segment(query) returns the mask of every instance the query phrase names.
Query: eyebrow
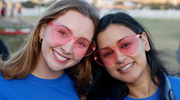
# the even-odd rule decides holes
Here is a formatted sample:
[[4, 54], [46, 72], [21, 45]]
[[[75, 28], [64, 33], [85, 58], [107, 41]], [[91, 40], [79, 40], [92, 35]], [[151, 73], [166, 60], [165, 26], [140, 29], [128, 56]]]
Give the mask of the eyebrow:
[[70, 29], [66, 26], [60, 23], [56, 24], [59, 26], [61, 26], [66, 29], [71, 33], [73, 34], [74, 33], [70, 30], [72, 29]]
[[91, 43], [90, 40], [86, 39], [88, 38], [83, 37], [80, 37], [76, 39], [83, 39], [90, 43]]
[[[70, 29], [66, 26], [60, 23], [60, 25], [67, 29], [69, 32], [73, 34], [74, 33], [70, 30], [72, 29]], [[89, 41], [88, 39], [84, 37], [80, 37], [76, 39], [84, 39], [88, 42], [90, 43], [90, 39]], [[74, 34], [73, 36], [75, 37]]]
[[[129, 36], [126, 36], [122, 38], [115, 43], [118, 43], [120, 42]], [[113, 48], [111, 47], [107, 46], [100, 49], [100, 50], [109, 48]]]
[[[70, 28], [69, 28], [63, 24], [61, 23], [57, 23], [57, 25], [61, 26], [68, 30], [69, 32], [73, 34], [73, 33]], [[80, 37], [76, 39], [84, 39], [88, 42], [90, 43], [90, 39], [89, 41], [88, 39], [84, 37]], [[54, 25], [53, 22], [52, 24]], [[73, 36], [75, 37], [74, 34]]]
[[98, 50], [101, 50], [110, 48], [112, 47], [107, 46], [105, 47], [104, 47]]
[[120, 42], [127, 37], [129, 36], [126, 36], [122, 38], [115, 43], [118, 43]]

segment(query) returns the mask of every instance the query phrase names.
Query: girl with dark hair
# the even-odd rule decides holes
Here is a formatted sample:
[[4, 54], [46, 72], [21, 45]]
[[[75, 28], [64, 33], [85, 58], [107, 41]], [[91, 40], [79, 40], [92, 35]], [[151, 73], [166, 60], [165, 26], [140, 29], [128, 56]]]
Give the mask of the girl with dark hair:
[[94, 53], [93, 58], [95, 61], [92, 62], [92, 74], [94, 82], [92, 82], [92, 86], [89, 92], [88, 99], [91, 100], [151, 100], [176, 100], [180, 100], [180, 79], [172, 76], [167, 76], [168, 74], [165, 68], [164, 69], [164, 64], [160, 56], [160, 52], [156, 50], [152, 42], [148, 32], [144, 27], [128, 14], [122, 11], [116, 11], [114, 12], [103, 16], [100, 20], [99, 26], [95, 35], [94, 39], [97, 44], [98, 50]]
[[96, 28], [98, 24], [99, 20], [98, 16], [92, 6], [86, 2], [82, 0], [60, 0], [51, 5], [46, 11], [39, 19], [32, 31], [29, 37], [28, 41], [26, 41], [24, 46], [17, 53], [12, 56], [5, 62], [0, 62], [3, 65], [0, 68], [0, 100], [80, 100], [85, 100], [87, 92], [86, 87], [88, 84], [91, 74], [91, 67], [90, 60], [88, 57], [95, 49], [95, 44], [92, 40]]

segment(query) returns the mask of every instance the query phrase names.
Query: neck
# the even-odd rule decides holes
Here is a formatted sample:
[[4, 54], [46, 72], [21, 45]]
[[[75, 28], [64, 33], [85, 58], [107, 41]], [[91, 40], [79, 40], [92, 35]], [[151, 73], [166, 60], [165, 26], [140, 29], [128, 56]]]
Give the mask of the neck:
[[37, 77], [45, 79], [54, 79], [59, 77], [63, 74], [64, 70], [58, 71], [59, 72], [51, 71], [48, 66], [45, 62], [41, 54], [40, 54], [36, 65], [34, 71], [33, 69], [32, 74], [36, 76]]
[[[142, 76], [136, 80], [136, 81], [132, 83], [128, 83], [126, 84], [128, 87], [130, 92], [129, 92], [128, 96], [134, 98], [139, 98], [137, 99], [141, 98], [145, 98], [151, 96], [157, 91], [158, 87], [152, 80], [150, 74], [149, 70], [148, 73], [146, 72], [148, 74], [144, 75], [140, 75]], [[155, 81], [158, 82], [157, 76], [156, 78], [155, 76]]]

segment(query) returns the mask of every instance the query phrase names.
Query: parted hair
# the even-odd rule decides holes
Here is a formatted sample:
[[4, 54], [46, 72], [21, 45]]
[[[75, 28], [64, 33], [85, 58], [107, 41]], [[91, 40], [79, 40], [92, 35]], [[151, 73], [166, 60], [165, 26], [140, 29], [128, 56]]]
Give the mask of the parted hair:
[[[53, 3], [44, 13], [38, 20], [29, 36], [28, 40], [24, 43], [22, 47], [8, 60], [5, 62], [1, 62], [2, 67], [1, 68], [1, 73], [4, 78], [9, 80], [17, 78], [17, 79], [21, 79], [26, 77], [27, 76], [34, 70], [38, 60], [39, 55], [41, 51], [41, 44], [39, 41], [40, 37], [39, 36], [41, 28], [44, 24], [48, 24], [49, 21], [54, 20], [60, 16], [64, 14], [69, 10], [74, 10], [89, 18], [93, 21], [94, 26], [95, 30], [98, 24], [99, 20], [99, 19], [97, 14], [93, 7], [86, 2], [82, 0], [60, 0], [60, 1]], [[84, 100], [85, 99], [86, 91], [86, 85], [88, 84], [90, 76], [91, 76], [91, 66], [90, 61], [88, 57], [84, 57], [78, 64], [69, 68], [65, 70], [67, 74], [71, 77], [71, 79], [75, 81], [75, 86], [77, 90], [80, 100]]]
[[[151, 36], [148, 30], [142, 25], [132, 17], [129, 14], [129, 13], [123, 10], [120, 10], [116, 9], [114, 10], [113, 10], [101, 18], [99, 24], [97, 31], [95, 33], [94, 40], [97, 44], [97, 36], [98, 36], [100, 32], [102, 32], [106, 30], [108, 26], [113, 25], [113, 24], [125, 26], [130, 29], [136, 34], [145, 32], [147, 36], [148, 42], [149, 40], [150, 50], [146, 52], [147, 63], [149, 64], [150, 70], [151, 79], [158, 87], [161, 83], [161, 81], [159, 85], [155, 80], [155, 76], [158, 76], [158, 79], [162, 78], [157, 75], [162, 72], [161, 71], [161, 70], [167, 74], [168, 74], [164, 66], [166, 66], [165, 65], [161, 57], [161, 52], [157, 50], [156, 49], [154, 45], [150, 36]], [[88, 99], [91, 100], [100, 100], [98, 99], [104, 100], [108, 97], [112, 100], [119, 98], [118, 100], [123, 100], [124, 97], [128, 95], [129, 91], [128, 87], [126, 86], [125, 82], [118, 80], [117, 80], [111, 76], [105, 68], [104, 66], [99, 65], [93, 60], [92, 61], [92, 74], [94, 81], [94, 82], [92, 85], [92, 87], [89, 92]], [[118, 92], [119, 89], [121, 93]], [[91, 58], [93, 59], [93, 56]]]

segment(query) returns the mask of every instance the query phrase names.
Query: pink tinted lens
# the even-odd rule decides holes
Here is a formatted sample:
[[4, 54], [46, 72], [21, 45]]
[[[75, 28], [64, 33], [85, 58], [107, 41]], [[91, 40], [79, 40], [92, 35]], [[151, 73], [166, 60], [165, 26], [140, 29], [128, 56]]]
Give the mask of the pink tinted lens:
[[138, 37], [137, 39], [136, 35], [130, 35], [132, 36], [128, 36], [118, 43], [117, 44], [118, 48], [120, 52], [127, 55], [131, 55], [135, 53], [138, 47], [139, 42], [138, 41]]
[[91, 54], [95, 51], [96, 47], [95, 43], [93, 41], [90, 43], [88, 43], [90, 42], [84, 39], [77, 39], [75, 42], [74, 46], [75, 52], [75, 54], [76, 52], [78, 56], [82, 57], [87, 56]]
[[65, 44], [70, 41], [72, 40], [73, 36], [71, 32], [63, 26], [61, 25], [57, 25], [53, 28], [52, 33], [52, 37], [55, 43], [59, 45]]
[[99, 50], [95, 52], [94, 57], [95, 61], [99, 64], [103, 66], [110, 66], [114, 63], [115, 59], [115, 51], [111, 48], [106, 48]]

